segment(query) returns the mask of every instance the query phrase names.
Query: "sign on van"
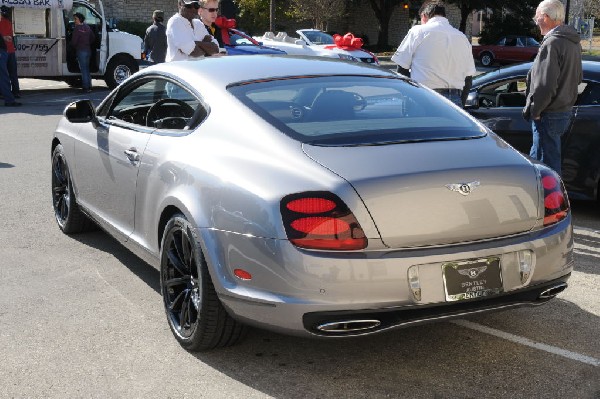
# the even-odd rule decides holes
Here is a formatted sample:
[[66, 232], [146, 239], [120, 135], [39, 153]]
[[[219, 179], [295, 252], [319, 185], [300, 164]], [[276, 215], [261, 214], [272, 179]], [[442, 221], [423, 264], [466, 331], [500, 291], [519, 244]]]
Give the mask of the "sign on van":
[[73, 4], [73, 0], [0, 0], [0, 6], [3, 6], [19, 8], [46, 8], [67, 9], [65, 10], [71, 9]]

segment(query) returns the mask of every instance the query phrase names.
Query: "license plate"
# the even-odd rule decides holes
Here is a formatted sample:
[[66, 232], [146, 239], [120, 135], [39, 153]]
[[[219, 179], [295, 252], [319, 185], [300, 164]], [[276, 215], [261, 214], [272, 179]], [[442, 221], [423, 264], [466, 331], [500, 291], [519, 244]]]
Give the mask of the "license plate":
[[455, 301], [479, 298], [495, 295], [503, 292], [503, 289], [499, 257], [491, 257], [489, 258], [443, 263], [442, 268], [442, 273], [444, 282], [446, 298], [447, 301]]

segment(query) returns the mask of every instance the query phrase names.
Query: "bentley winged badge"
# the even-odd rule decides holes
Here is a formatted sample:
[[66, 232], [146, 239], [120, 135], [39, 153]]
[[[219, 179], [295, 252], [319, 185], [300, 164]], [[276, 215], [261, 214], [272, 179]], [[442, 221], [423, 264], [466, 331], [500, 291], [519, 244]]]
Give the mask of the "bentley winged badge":
[[465, 196], [469, 195], [471, 192], [481, 184], [479, 181], [472, 181], [474, 182], [464, 183], [454, 183], [445, 185], [445, 187], [452, 191], [458, 192], [459, 193]]

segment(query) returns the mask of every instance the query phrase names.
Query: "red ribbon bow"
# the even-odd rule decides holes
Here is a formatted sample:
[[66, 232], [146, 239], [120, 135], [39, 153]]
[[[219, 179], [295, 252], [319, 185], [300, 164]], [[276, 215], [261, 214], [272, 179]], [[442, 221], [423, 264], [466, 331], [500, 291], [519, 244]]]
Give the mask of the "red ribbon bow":
[[215, 21], [215, 25], [220, 28], [222, 41], [224, 45], [225, 44], [230, 45], [230, 39], [228, 30], [236, 27], [236, 19], [228, 19], [223, 16], [218, 16]]
[[337, 34], [333, 35], [334, 41], [336, 46], [345, 50], [355, 50], [359, 49], [363, 46], [364, 42], [363, 42], [362, 38], [354, 37], [353, 33], [347, 33], [343, 36]]
[[236, 28], [236, 20], [234, 19], [227, 19], [226, 17], [222, 16], [218, 16], [215, 21], [215, 24], [220, 28], [230, 29]]

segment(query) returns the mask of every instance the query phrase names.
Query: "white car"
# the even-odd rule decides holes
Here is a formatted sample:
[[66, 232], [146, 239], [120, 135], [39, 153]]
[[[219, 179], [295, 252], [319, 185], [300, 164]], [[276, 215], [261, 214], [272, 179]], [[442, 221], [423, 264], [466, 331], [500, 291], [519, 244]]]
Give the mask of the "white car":
[[370, 64], [379, 65], [379, 61], [375, 55], [369, 51], [362, 48], [362, 39], [354, 37], [350, 32], [343, 36], [339, 35], [333, 36], [319, 30], [313, 29], [301, 29], [296, 31], [299, 37], [294, 37], [288, 36], [286, 32], [278, 32], [276, 35], [272, 32], [267, 32], [262, 36], [256, 36], [253, 38], [267, 46], [283, 50], [288, 54], [293, 55], [303, 55], [335, 58], [366, 63]]

